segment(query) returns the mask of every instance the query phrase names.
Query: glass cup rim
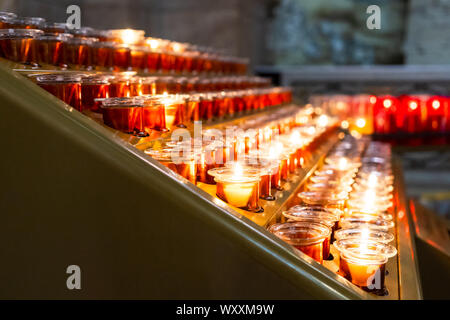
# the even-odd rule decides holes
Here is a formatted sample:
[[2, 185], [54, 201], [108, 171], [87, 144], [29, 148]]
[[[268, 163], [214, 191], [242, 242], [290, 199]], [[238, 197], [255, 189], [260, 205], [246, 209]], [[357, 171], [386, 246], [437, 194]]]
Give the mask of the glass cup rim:
[[363, 228], [344, 228], [335, 231], [334, 235], [336, 240], [354, 238], [361, 239], [361, 234], [367, 231], [367, 236], [369, 240], [372, 240], [385, 243], [391, 243], [394, 239], [394, 235], [386, 231], [373, 229]]
[[[371, 264], [384, 263], [390, 258], [394, 257], [397, 253], [396, 248], [389, 244], [367, 239], [365, 239], [362, 243], [360, 238], [348, 238], [334, 241], [334, 245], [344, 259], [346, 258], [362, 264]], [[366, 244], [364, 252], [358, 252], [358, 250], [362, 244]]]
[[[173, 152], [177, 152], [177, 148], [171, 147], [166, 147], [162, 148], [149, 148], [143, 151], [149, 155], [153, 158], [159, 161], [168, 161], [176, 163], [174, 162], [172, 158]], [[186, 154], [186, 151], [183, 151], [183, 155], [178, 159], [182, 162], [190, 162], [194, 161], [195, 157], [194, 153], [195, 152], [191, 151]]]
[[89, 85], [92, 84], [109, 84], [111, 76], [110, 75], [94, 74], [92, 75], [90, 75], [82, 77], [81, 82], [83, 84]]
[[36, 81], [39, 83], [70, 83], [81, 83], [83, 76], [82, 74], [64, 73], [52, 73], [48, 74], [44, 74], [36, 76]]
[[22, 38], [24, 37], [31, 38], [35, 38], [43, 34], [44, 33], [42, 30], [38, 29], [14, 29], [8, 28], [10, 29], [0, 29], [0, 38], [13, 37], [18, 37]]
[[[321, 242], [327, 238], [331, 235], [331, 229], [328, 225], [312, 222], [298, 221], [296, 222], [287, 222], [274, 224], [270, 226], [268, 230], [276, 236], [282, 240], [292, 245], [297, 245], [304, 246], [316, 244]], [[316, 235], [314, 237], [306, 238], [295, 238], [293, 239], [287, 235], [279, 232], [285, 228], [297, 228], [307, 232], [310, 231], [315, 231]]]
[[59, 40], [63, 41], [74, 38], [73, 37], [73, 35], [69, 33], [45, 33], [38, 36], [37, 40]]
[[46, 21], [46, 19], [41, 17], [24, 17], [18, 16], [13, 19], [13, 23], [28, 23], [37, 24], [41, 26], [45, 25]]
[[295, 219], [295, 217], [301, 215], [310, 216], [314, 216], [329, 220], [333, 222], [339, 221], [340, 217], [340, 213], [334, 210], [330, 210], [326, 208], [319, 206], [308, 206], [296, 205], [282, 212], [283, 216], [290, 218]]
[[137, 99], [134, 97], [113, 97], [111, 98], [98, 99], [102, 102], [101, 108], [126, 108], [143, 107], [143, 103], [141, 100]]
[[228, 167], [220, 167], [216, 168], [209, 169], [207, 173], [214, 177], [215, 182], [221, 182], [234, 184], [245, 183], [258, 183], [261, 179], [261, 174], [260, 170], [251, 169], [247, 168], [242, 168], [244, 169], [241, 176], [237, 179], [234, 175], [234, 168]]
[[1, 11], [0, 12], [0, 20], [3, 19], [9, 20], [14, 19], [18, 17], [17, 14], [11, 12]]

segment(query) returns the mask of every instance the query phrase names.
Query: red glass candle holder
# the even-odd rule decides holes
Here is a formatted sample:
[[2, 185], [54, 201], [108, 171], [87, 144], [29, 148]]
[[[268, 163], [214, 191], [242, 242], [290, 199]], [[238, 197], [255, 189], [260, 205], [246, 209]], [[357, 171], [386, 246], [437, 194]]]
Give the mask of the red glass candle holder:
[[162, 149], [149, 149], [145, 151], [148, 154], [153, 158], [174, 172], [178, 174], [192, 183], [195, 184], [197, 183], [197, 167], [194, 160], [194, 154], [191, 152], [180, 151], [175, 148], [166, 148]]
[[136, 96], [140, 95], [141, 89], [141, 82], [139, 77], [134, 77], [132, 73], [124, 72], [114, 76], [109, 79], [110, 85], [110, 97], [127, 97]]
[[185, 68], [186, 59], [184, 54], [182, 53], [177, 53], [175, 54], [174, 55], [174, 72], [180, 74], [184, 72]]
[[175, 69], [176, 57], [173, 53], [165, 51], [162, 51], [160, 57], [160, 61], [161, 71], [165, 73], [171, 73], [175, 72]]
[[194, 148], [197, 152], [196, 159], [197, 163], [198, 181], [208, 184], [216, 184], [216, 181], [214, 180], [214, 176], [209, 173], [209, 170], [214, 168], [223, 167], [223, 166], [227, 159], [227, 149], [224, 149], [225, 143], [222, 141], [212, 141], [208, 138], [206, 139], [204, 138], [207, 133], [203, 133], [203, 139], [197, 140], [198, 146], [194, 144]]
[[213, 118], [219, 119], [219, 120], [223, 118], [225, 116], [226, 108], [225, 110], [224, 99], [224, 95], [221, 95], [223, 94], [216, 92], [214, 92], [209, 94], [212, 100], [212, 110]]
[[323, 244], [329, 237], [331, 232], [330, 228], [322, 224], [307, 222], [289, 222], [285, 223], [275, 224], [268, 229], [271, 232], [282, 240], [288, 243], [312, 258], [322, 265], [323, 261]]
[[380, 134], [392, 134], [397, 132], [397, 120], [398, 100], [394, 97], [388, 96], [378, 98], [373, 110], [374, 132]]
[[132, 76], [129, 81], [130, 91], [130, 95], [133, 96], [139, 96], [143, 95], [143, 88], [142, 84], [141, 77], [137, 76]]
[[180, 94], [186, 94], [188, 93], [188, 89], [187, 85], [188, 81], [187, 78], [183, 77], [177, 77], [179, 78], [175, 79], [175, 92], [173, 93]]
[[124, 71], [131, 70], [132, 61], [131, 52], [130, 46], [109, 41], [101, 41], [103, 42], [98, 42], [92, 45], [93, 57], [94, 63], [97, 68], [118, 71]]
[[45, 34], [38, 37], [36, 41], [37, 53], [37, 58], [39, 63], [44, 63], [59, 66], [64, 63], [64, 42], [73, 37], [71, 34], [63, 33], [53, 34]]
[[160, 95], [147, 98], [148, 103], [154, 106], [163, 106], [165, 113], [165, 122], [167, 129], [172, 130], [176, 127], [186, 127], [184, 123], [186, 118], [184, 114], [185, 110], [185, 101], [182, 96], [172, 95]]
[[141, 77], [141, 87], [142, 95], [154, 95], [156, 90], [156, 83], [158, 78], [156, 77]]
[[233, 99], [234, 113], [239, 114], [243, 113], [246, 105], [243, 97], [244, 93], [243, 91], [235, 91], [233, 94]]
[[115, 44], [111, 42], [105, 42], [97, 42], [92, 45], [93, 57], [93, 63], [96, 67], [96, 68], [100, 70], [104, 69], [108, 71], [114, 70], [114, 48]]
[[147, 70], [147, 61], [148, 63], [147, 54], [147, 50], [145, 47], [141, 46], [131, 46], [130, 49], [131, 62], [130, 63], [131, 69], [137, 71], [142, 71]]
[[109, 77], [102, 75], [92, 75], [94, 76], [83, 77], [81, 84], [81, 102], [83, 110], [90, 110], [94, 112], [101, 112], [101, 102], [95, 99], [100, 99], [109, 98]]
[[5, 58], [16, 62], [25, 63], [37, 63], [36, 48], [36, 40], [43, 32], [40, 30], [16, 29], [0, 29], [0, 54]]
[[[397, 126], [405, 133], [410, 134], [421, 134], [424, 130], [424, 123], [426, 112], [426, 108], [425, 101], [423, 97], [415, 96], [402, 96], [398, 99], [401, 101], [398, 112], [398, 117]], [[409, 144], [421, 144], [421, 139], [419, 138], [409, 138]]]
[[226, 116], [233, 116], [235, 112], [234, 97], [235, 97], [233, 92], [225, 91], [224, 90], [221, 94], [223, 95], [223, 100], [224, 98], [223, 105], [224, 111]]
[[443, 134], [447, 131], [447, 125], [449, 114], [449, 110], [448, 99], [444, 97], [440, 96], [434, 96], [429, 98], [426, 104], [427, 115], [426, 120], [426, 130], [431, 133], [439, 135], [432, 138], [432, 142], [438, 144], [445, 143], [445, 138]]
[[0, 12], [0, 29], [7, 29], [11, 28], [12, 23], [15, 18], [17, 18], [17, 15], [13, 13], [7, 12]]
[[204, 93], [206, 94], [202, 94], [200, 103], [199, 108], [200, 117], [202, 120], [209, 121], [213, 119], [213, 106], [214, 96], [209, 93]]
[[166, 122], [165, 108], [164, 104], [159, 103], [155, 103], [154, 97], [148, 96], [141, 96], [144, 102], [143, 115], [142, 114], [143, 121], [142, 119], [143, 130], [148, 133], [151, 133], [152, 130], [161, 131], [167, 131]]
[[70, 68], [79, 69], [93, 69], [93, 44], [99, 40], [96, 38], [91, 38], [75, 37], [71, 39], [67, 39], [64, 43], [64, 64], [68, 65]]
[[151, 94], [156, 95], [169, 94], [175, 93], [176, 87], [176, 82], [174, 78], [172, 77], [158, 77], [156, 78], [155, 78], [151, 85]]
[[10, 23], [10, 28], [19, 29], [41, 29], [45, 27], [46, 20], [44, 18], [38, 17], [18, 17], [16, 18], [11, 20]]
[[187, 87], [186, 89], [188, 93], [193, 93], [198, 92], [197, 88], [197, 84], [199, 80], [200, 79], [196, 77], [192, 77], [187, 79]]
[[129, 46], [127, 45], [120, 44], [116, 44], [113, 49], [113, 66], [115, 71], [122, 71], [131, 70], [131, 51]]
[[77, 110], [82, 112], [81, 101], [81, 76], [76, 74], [64, 73], [60, 73], [58, 74], [47, 74], [41, 75], [36, 77], [37, 84], [44, 89], [63, 101]]
[[147, 61], [146, 63], [147, 69], [146, 71], [150, 73], [155, 73], [161, 70], [161, 52], [154, 50], [149, 49], [147, 52]]
[[142, 115], [143, 103], [142, 99], [131, 98], [127, 97], [123, 97], [121, 98], [111, 98], [103, 100], [101, 108], [103, 115], [103, 120], [106, 125], [112, 128], [131, 134], [138, 132], [138, 133], [142, 133]]
[[191, 52], [185, 52], [183, 53], [184, 61], [184, 65], [182, 69], [183, 72], [186, 73], [193, 73], [195, 70], [195, 53]]
[[190, 121], [198, 121], [201, 119], [200, 114], [200, 105], [202, 98], [202, 94], [189, 94], [188, 97], [186, 104], [187, 107], [186, 112], [186, 118]]
[[255, 101], [255, 92], [252, 90], [246, 90], [243, 97], [245, 104], [245, 108], [244, 110], [248, 112], [255, 109], [256, 104]]

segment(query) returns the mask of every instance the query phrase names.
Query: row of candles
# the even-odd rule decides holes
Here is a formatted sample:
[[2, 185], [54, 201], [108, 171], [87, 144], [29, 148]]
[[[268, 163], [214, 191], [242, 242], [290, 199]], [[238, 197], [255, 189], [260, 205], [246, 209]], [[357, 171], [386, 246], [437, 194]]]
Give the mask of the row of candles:
[[220, 77], [208, 78], [194, 77], [190, 78], [182, 77], [147, 77], [137, 76], [132, 72], [110, 74], [88, 73], [59, 72], [57, 73], [35, 74], [31, 75], [38, 85], [78, 110], [102, 113], [104, 123], [113, 128], [127, 133], [145, 136], [155, 130], [160, 131], [171, 130], [176, 127], [185, 127], [192, 121], [220, 119], [248, 112], [291, 102], [292, 94], [290, 88], [270, 87], [265, 78], [244, 76], [236, 77]]
[[[311, 97], [311, 103], [331, 112], [336, 111], [345, 117], [343, 125], [364, 134], [395, 135], [391, 138], [401, 143], [415, 144], [424, 143], [433, 143], [438, 144], [449, 143], [450, 123], [450, 114], [449, 97], [437, 95], [417, 94], [404, 94], [399, 96], [385, 95], [381, 96], [369, 95], [319, 95]], [[401, 141], [404, 137], [407, 141]]]
[[389, 232], [394, 226], [393, 217], [388, 212], [392, 207], [393, 178], [390, 166], [390, 149], [388, 145], [377, 142], [368, 142], [366, 138], [356, 139], [347, 135], [327, 156], [321, 169], [315, 172], [298, 196], [301, 202], [283, 212], [284, 222], [275, 224], [269, 227], [270, 231], [280, 238], [311, 257], [320, 263], [324, 260], [333, 260], [334, 258], [330, 253], [330, 244], [334, 242], [335, 247], [339, 253], [339, 269], [338, 273], [356, 285], [367, 291], [382, 295], [387, 293], [384, 283], [386, 272], [386, 264], [388, 259], [396, 255], [396, 248], [389, 244], [395, 237]]
[[[148, 149], [145, 152], [173, 171], [195, 184], [202, 184], [216, 185], [216, 194], [218, 198], [235, 207], [252, 212], [263, 212], [259, 199], [271, 201], [276, 199], [276, 191], [283, 190], [283, 183], [291, 178], [295, 174], [297, 169], [303, 167], [313, 151], [325, 141], [338, 123], [336, 119], [315, 118], [310, 114], [305, 114], [305, 110], [298, 111], [297, 107], [288, 108], [272, 114], [265, 119], [265, 123], [252, 129], [244, 131], [236, 127], [228, 127], [223, 130], [214, 129], [204, 130], [201, 137], [186, 139], [182, 141], [170, 141]], [[306, 117], [309, 125], [303, 125]]]
[[63, 23], [48, 23], [41, 17], [17, 17], [14, 13], [0, 12], [0, 56], [16, 62], [38, 64], [47, 64], [76, 69], [121, 71], [132, 70], [151, 73], [161, 72], [168, 73], [202, 73], [225, 74], [246, 74], [248, 70], [248, 59], [239, 58], [225, 55], [210, 48], [201, 47], [190, 44], [149, 37], [145, 37], [145, 31], [132, 29], [98, 30], [87, 27], [71, 30]]

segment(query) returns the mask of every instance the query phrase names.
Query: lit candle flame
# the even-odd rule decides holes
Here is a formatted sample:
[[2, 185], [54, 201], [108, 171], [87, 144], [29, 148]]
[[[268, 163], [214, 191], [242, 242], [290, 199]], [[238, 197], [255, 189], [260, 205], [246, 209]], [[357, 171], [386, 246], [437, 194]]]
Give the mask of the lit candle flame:
[[369, 177], [368, 178], [368, 184], [369, 188], [375, 188], [378, 184], [378, 178], [376, 174], [374, 173], [370, 173]]
[[440, 106], [440, 102], [438, 100], [434, 100], [432, 103], [432, 107], [435, 109], [438, 109]]
[[298, 144], [300, 141], [301, 137], [299, 132], [298, 131], [294, 131], [291, 135], [290, 138], [290, 142], [293, 144]]
[[234, 180], [238, 180], [242, 178], [243, 174], [243, 170], [242, 165], [238, 162], [234, 165], [233, 170], [233, 174], [232, 179]]
[[128, 29], [124, 29], [126, 30], [122, 30], [122, 31], [120, 34], [121, 41], [126, 44], [136, 44], [141, 38], [140, 34], [136, 31], [138, 30]]
[[318, 125], [322, 127], [326, 127], [328, 124], [329, 120], [327, 115], [321, 115], [318, 119], [317, 124], [318, 122]]
[[340, 170], [346, 170], [348, 165], [348, 159], [343, 157], [339, 159], [339, 161], [338, 166]]
[[383, 106], [386, 108], [390, 108], [392, 105], [392, 101], [389, 99], [387, 99], [383, 101]]
[[151, 38], [146, 40], [147, 45], [149, 45], [152, 50], [155, 50], [159, 48], [160, 46], [160, 41], [157, 39], [156, 39]]

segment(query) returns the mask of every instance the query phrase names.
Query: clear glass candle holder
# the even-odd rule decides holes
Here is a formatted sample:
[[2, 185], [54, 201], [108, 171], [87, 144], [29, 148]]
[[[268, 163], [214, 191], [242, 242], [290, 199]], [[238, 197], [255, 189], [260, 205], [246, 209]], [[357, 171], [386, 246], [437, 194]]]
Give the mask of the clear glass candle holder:
[[388, 244], [394, 240], [394, 236], [390, 233], [383, 231], [376, 230], [365, 228], [354, 228], [350, 229], [342, 229], [335, 231], [334, 235], [336, 240], [347, 239], [359, 239], [363, 238], [374, 241]]
[[252, 212], [262, 212], [263, 210], [258, 201], [259, 197], [259, 190], [260, 174], [259, 170], [254, 170], [235, 167], [232, 168], [226, 167], [215, 168], [208, 171], [209, 174], [214, 177], [216, 184], [216, 195], [221, 199], [231, 205]]
[[339, 240], [334, 243], [340, 254], [340, 262], [339, 273], [349, 281], [367, 291], [384, 294], [385, 286], [386, 263], [388, 259], [396, 255], [397, 251], [393, 246], [364, 238], [351, 238], [349, 239], [343, 239]]
[[241, 164], [244, 168], [248, 168], [258, 170], [260, 171], [259, 193], [259, 197], [264, 200], [271, 201], [275, 200], [275, 197], [272, 193], [272, 188], [271, 184], [272, 180], [272, 175], [277, 173], [279, 167], [277, 162], [271, 161], [262, 161], [259, 159], [252, 157], [247, 156], [242, 159], [235, 161], [230, 161], [225, 164], [225, 166], [230, 167], [234, 167], [237, 163]]
[[297, 195], [305, 204], [312, 205], [316, 205], [326, 207], [335, 208], [343, 210], [345, 206], [345, 202], [347, 198], [347, 194], [345, 192], [337, 193], [332, 192], [328, 191], [326, 192], [318, 191], [320, 192], [306, 191], [302, 191]]
[[386, 231], [386, 232], [395, 227], [395, 223], [391, 220], [385, 220], [379, 217], [371, 215], [364, 215], [362, 216], [349, 216], [341, 218], [339, 223], [340, 227], [344, 229], [355, 228], [366, 228], [374, 230]]
[[309, 256], [321, 264], [323, 263], [323, 250], [324, 242], [328, 241], [331, 233], [330, 228], [322, 224], [307, 222], [289, 222], [276, 224], [269, 227], [269, 231], [281, 239]]

